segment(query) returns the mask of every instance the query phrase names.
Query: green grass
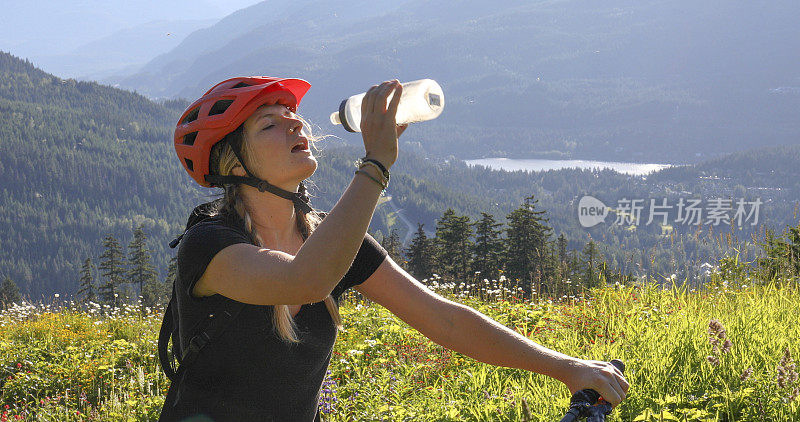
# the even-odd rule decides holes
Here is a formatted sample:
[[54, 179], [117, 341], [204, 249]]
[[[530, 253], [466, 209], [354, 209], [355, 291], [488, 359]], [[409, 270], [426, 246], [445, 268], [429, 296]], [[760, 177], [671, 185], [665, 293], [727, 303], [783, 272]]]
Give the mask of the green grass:
[[[628, 397], [609, 420], [750, 421], [800, 420], [800, 399], [794, 397], [800, 381], [777, 384], [778, 366], [787, 348], [795, 358], [800, 354], [800, 295], [795, 281], [760, 285], [722, 284], [701, 291], [665, 290], [652, 286], [609, 286], [593, 291], [591, 299], [569, 298], [528, 302], [494, 300], [484, 301], [450, 293], [452, 287], [442, 287], [439, 292], [473, 307], [549, 348], [588, 359], [622, 359], [627, 364], [626, 377], [631, 385]], [[561, 383], [537, 374], [482, 364], [432, 343], [379, 306], [351, 299], [341, 307], [346, 329], [339, 335], [322, 399], [331, 421], [362, 420], [491, 421], [558, 420], [568, 407], [569, 393]], [[52, 421], [119, 420], [156, 421], [168, 383], [159, 366], [156, 344], [162, 309], [142, 317], [131, 307], [103, 317], [95, 307], [90, 312], [41, 306], [9, 309], [0, 316], [0, 359], [2, 420]], [[712, 351], [708, 328], [711, 319], [721, 322], [732, 345], [728, 351]], [[714, 365], [707, 357], [716, 357], [720, 364]], [[747, 377], [741, 376], [751, 367], [753, 372]]]

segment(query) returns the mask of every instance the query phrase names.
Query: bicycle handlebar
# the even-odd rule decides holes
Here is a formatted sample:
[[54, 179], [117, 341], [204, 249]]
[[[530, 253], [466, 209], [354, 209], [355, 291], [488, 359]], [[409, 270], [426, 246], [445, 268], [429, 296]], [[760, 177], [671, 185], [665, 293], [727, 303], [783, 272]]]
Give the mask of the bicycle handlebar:
[[[605, 419], [605, 415], [609, 414], [612, 410], [611, 405], [606, 402], [595, 405], [600, 398], [600, 394], [592, 389], [583, 389], [572, 395], [570, 402], [570, 408], [566, 415], [559, 422], [573, 422], [578, 420], [583, 417], [587, 417], [587, 422], [603, 422]], [[609, 362], [622, 372], [624, 372], [625, 366], [623, 362], [617, 358]]]

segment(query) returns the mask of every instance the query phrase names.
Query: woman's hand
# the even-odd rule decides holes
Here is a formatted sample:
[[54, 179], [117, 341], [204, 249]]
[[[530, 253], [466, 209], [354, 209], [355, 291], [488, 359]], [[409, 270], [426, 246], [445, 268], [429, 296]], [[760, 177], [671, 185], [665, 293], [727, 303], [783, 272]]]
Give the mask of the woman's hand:
[[[402, 92], [402, 86], [397, 79], [384, 82], [380, 85], [376, 85], [369, 89], [362, 101], [361, 110], [361, 129], [367, 157], [375, 159], [382, 163], [388, 169], [396, 161], [398, 154], [398, 138], [408, 125], [397, 126], [396, 121], [396, 112]], [[392, 99], [388, 102], [388, 96], [394, 92]]]
[[621, 372], [614, 366], [607, 362], [600, 361], [575, 359], [570, 363], [565, 379], [560, 380], [569, 388], [571, 394], [583, 389], [592, 389], [598, 392], [606, 402], [610, 403], [614, 408], [623, 400], [624, 400], [629, 387], [628, 383]]

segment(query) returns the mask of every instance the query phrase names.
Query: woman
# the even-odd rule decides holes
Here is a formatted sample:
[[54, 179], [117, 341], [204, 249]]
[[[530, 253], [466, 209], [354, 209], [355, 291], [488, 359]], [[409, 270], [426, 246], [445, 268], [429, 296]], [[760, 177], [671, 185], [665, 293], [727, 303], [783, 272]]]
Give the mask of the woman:
[[230, 79], [215, 86], [186, 110], [175, 131], [175, 148], [184, 167], [201, 186], [224, 186], [224, 197], [206, 211], [205, 219], [186, 230], [178, 254], [178, 274], [176, 288], [181, 344], [187, 344], [206, 315], [234, 302], [246, 305], [219, 337], [210, 342], [184, 371], [173, 403], [165, 404], [161, 420], [178, 420], [201, 413], [217, 421], [319, 421], [318, 398], [339, 325], [338, 299], [346, 289], [353, 288], [390, 311], [435, 342], [483, 362], [533, 371], [559, 379], [573, 392], [583, 388], [593, 388], [615, 406], [625, 397], [628, 385], [621, 373], [608, 363], [576, 359], [544, 348], [477, 312], [432, 293], [390, 259], [384, 249], [366, 232], [378, 199], [388, 183], [388, 171], [398, 157], [398, 138], [406, 127], [396, 125], [395, 116], [402, 87], [395, 79], [372, 87], [363, 99], [361, 126], [366, 155], [346, 191], [328, 214], [318, 213], [309, 207], [303, 183], [318, 168], [296, 108], [311, 85], [298, 79], [252, 77]]

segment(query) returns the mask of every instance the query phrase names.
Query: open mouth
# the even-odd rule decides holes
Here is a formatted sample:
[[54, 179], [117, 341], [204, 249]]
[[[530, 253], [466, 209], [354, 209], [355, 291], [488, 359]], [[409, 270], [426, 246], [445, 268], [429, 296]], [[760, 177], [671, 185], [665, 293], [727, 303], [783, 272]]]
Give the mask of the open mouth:
[[309, 151], [308, 146], [308, 142], [307, 140], [303, 140], [294, 146], [291, 150], [292, 153], [300, 151]]

